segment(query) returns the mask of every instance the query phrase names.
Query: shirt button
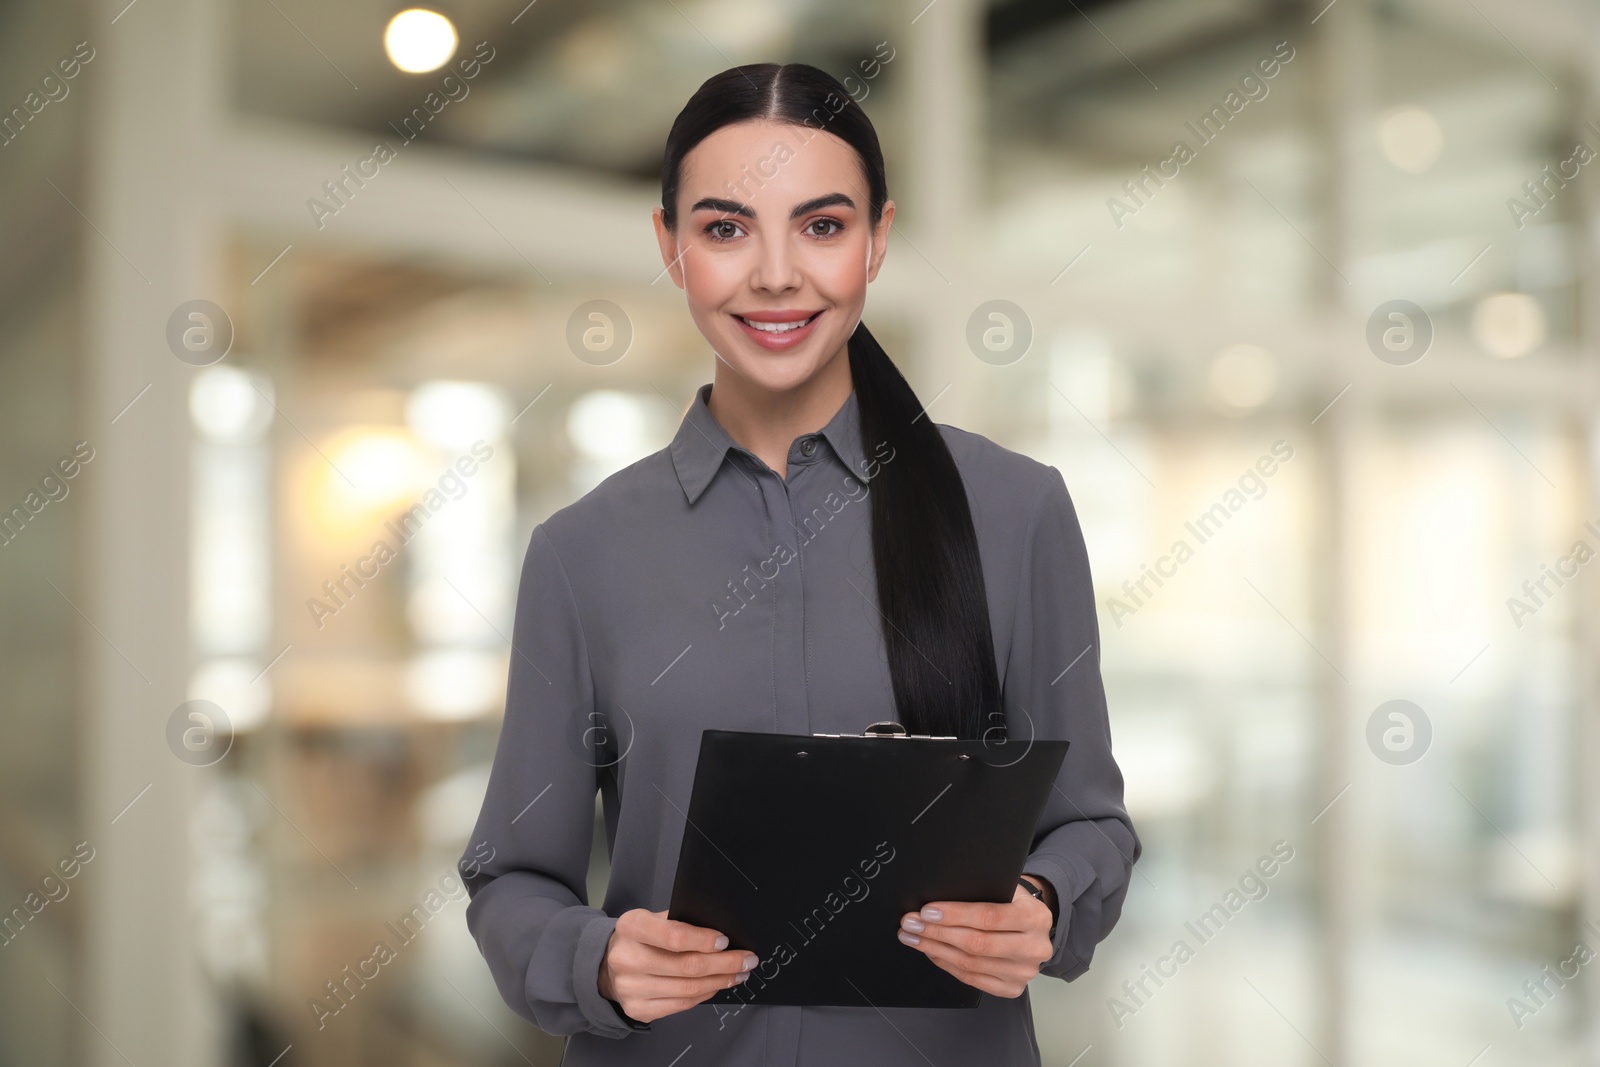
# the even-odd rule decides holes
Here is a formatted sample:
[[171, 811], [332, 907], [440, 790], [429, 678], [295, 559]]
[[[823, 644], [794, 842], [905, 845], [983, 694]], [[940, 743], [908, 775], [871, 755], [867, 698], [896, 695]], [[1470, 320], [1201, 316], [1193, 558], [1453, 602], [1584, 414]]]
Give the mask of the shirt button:
[[804, 456], [809, 457], [815, 452], [816, 446], [816, 440], [813, 438], [807, 438], [801, 445], [801, 451]]

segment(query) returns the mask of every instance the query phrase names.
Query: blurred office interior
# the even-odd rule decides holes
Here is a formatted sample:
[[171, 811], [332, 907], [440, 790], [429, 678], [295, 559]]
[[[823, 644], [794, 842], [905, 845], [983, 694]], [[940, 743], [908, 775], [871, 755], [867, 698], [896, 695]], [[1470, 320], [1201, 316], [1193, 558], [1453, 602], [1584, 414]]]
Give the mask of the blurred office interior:
[[[0, 945], [0, 1065], [555, 1065], [562, 1047], [503, 1006], [467, 930], [452, 866], [467, 845], [499, 728], [517, 572], [532, 526], [624, 465], [665, 446], [714, 360], [661, 267], [650, 224], [666, 127], [700, 81], [733, 63], [797, 59], [845, 77], [883, 137], [898, 216], [865, 316], [936, 417], [1059, 467], [1075, 499], [1094, 571], [1114, 742], [1145, 849], [1118, 925], [1081, 979], [1030, 987], [1045, 1064], [1084, 1067], [1600, 1065], [1600, 846], [1597, 707], [1596, 345], [1600, 343], [1600, 198], [1588, 163], [1600, 149], [1600, 10], [1557, 0], [908, 0], [457, 0], [437, 6], [459, 38], [384, 42], [398, 4], [368, 0], [55, 0], [0, 8], [0, 511], [25, 510], [0, 539], [5, 694], [0, 762], [0, 915], [15, 916]], [[382, 941], [395, 948], [374, 979], [329, 992]], [[600, 356], [582, 335], [596, 321], [617, 332]], [[429, 517], [399, 538], [393, 523], [423, 500]], [[590, 881], [595, 902], [606, 878], [602, 832]]]

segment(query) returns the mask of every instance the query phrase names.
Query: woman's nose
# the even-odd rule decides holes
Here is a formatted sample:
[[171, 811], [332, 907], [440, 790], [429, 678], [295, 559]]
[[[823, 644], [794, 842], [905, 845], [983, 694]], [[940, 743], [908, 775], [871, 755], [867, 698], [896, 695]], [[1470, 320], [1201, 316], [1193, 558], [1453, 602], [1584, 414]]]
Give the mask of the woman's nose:
[[763, 242], [751, 280], [753, 287], [776, 291], [798, 288], [800, 271], [796, 258], [786, 242], [780, 241]]

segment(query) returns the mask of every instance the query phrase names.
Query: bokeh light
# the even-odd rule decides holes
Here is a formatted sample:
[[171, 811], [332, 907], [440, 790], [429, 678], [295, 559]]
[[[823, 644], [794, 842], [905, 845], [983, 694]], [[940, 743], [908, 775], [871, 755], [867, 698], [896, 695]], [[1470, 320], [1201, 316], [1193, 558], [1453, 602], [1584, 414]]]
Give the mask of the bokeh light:
[[429, 9], [412, 8], [400, 12], [391, 19], [384, 32], [384, 48], [391, 62], [400, 70], [409, 73], [426, 73], [442, 67], [454, 55], [458, 42], [458, 35], [454, 25], [447, 17]]

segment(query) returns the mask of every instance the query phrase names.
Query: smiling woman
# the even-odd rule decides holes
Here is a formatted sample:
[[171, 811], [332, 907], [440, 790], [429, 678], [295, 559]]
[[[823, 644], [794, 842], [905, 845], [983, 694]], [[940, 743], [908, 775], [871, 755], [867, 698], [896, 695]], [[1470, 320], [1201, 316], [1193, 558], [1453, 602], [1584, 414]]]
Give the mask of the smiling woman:
[[[469, 925], [509, 1006], [544, 1029], [569, 1036], [567, 1065], [662, 1063], [689, 1045], [701, 1064], [921, 1064], [934, 1048], [949, 1062], [1022, 1067], [1039, 1063], [1026, 984], [1039, 974], [1075, 979], [1116, 920], [1140, 846], [1123, 804], [1096, 655], [1072, 669], [1099, 640], [1088, 563], [1076, 516], [1059, 471], [972, 433], [936, 423], [862, 320], [868, 286], [883, 265], [893, 212], [878, 138], [862, 107], [826, 72], [799, 63], [732, 68], [705, 82], [670, 129], [654, 226], [662, 258], [715, 357], [714, 382], [701, 386], [671, 445], [617, 473], [534, 529], [519, 592], [505, 719], [475, 837], [501, 843], [494, 860], [467, 874]], [[999, 741], [1007, 732], [1072, 742], [1010, 901], [929, 900], [852, 951], [913, 954], [983, 993], [972, 1010], [754, 1004], [720, 1016], [708, 999], [781, 965], [783, 948], [669, 919], [666, 912], [703, 730], [851, 733], [892, 718], [914, 733]], [[612, 869], [603, 908], [583, 899], [596, 790], [603, 797]], [[772, 561], [744, 587], [737, 626], [705, 608], [705, 591], [763, 557]], [[625, 713], [633, 734], [619, 756], [589, 726], [611, 704]], [[806, 863], [806, 840], [757, 842], [794, 865]], [[844, 936], [824, 922], [814, 939]]]
[[[721, 127], [701, 138], [664, 183], [663, 207], [655, 212], [657, 236], [675, 283], [685, 290], [691, 315], [720, 358], [735, 374], [719, 375], [709, 407], [740, 441], [751, 427], [727, 424], [757, 394], [777, 400], [792, 411], [799, 404], [814, 409], [810, 423], [836, 410], [851, 387], [849, 360], [836, 359], [860, 323], [868, 284], [881, 267], [895, 205], [881, 196], [869, 205], [861, 187], [861, 165], [851, 147], [835, 133], [820, 133], [808, 124], [757, 119]], [[775, 434], [752, 449], [781, 473], [784, 436]], [[724, 175], [744, 175], [737, 198], [716, 194], [734, 184]], [[680, 223], [677, 204], [681, 190], [693, 191], [685, 218]], [[751, 160], [759, 160], [757, 175], [770, 174], [751, 191], [748, 173]], [[826, 190], [795, 202], [796, 190]], [[790, 357], [775, 361], [764, 352], [783, 353]], [[778, 414], [769, 407], [757, 422]]]

